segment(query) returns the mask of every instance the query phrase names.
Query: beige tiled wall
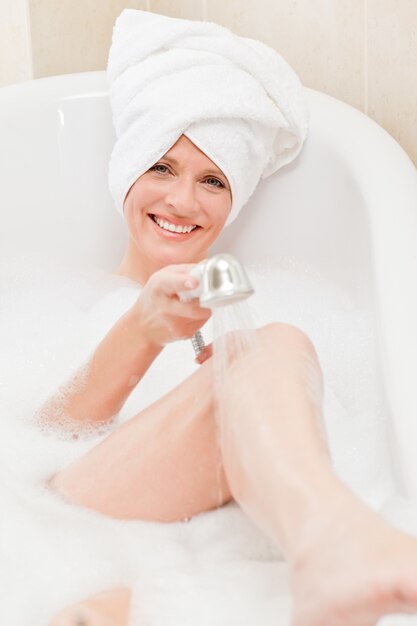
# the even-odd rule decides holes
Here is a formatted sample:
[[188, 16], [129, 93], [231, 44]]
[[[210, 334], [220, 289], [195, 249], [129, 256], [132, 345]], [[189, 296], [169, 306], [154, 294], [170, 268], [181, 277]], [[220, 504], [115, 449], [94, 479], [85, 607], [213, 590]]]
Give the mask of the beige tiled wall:
[[368, 114], [387, 129], [400, 142], [417, 164], [417, 0], [0, 0], [0, 85], [38, 77], [69, 72], [92, 70], [105, 67], [114, 19], [123, 8], [139, 8], [177, 17], [212, 20], [226, 26], [241, 35], [258, 38], [277, 49], [295, 69], [305, 85], [324, 91], [351, 104]]
[[34, 77], [48, 76], [64, 73], [102, 69], [106, 64], [113, 23], [123, 8], [147, 9], [147, 0], [28, 0], [32, 37], [32, 44]]
[[0, 0], [0, 85], [33, 79], [31, 48], [31, 44], [28, 9], [26, 0]]
[[390, 132], [411, 156], [417, 166], [417, 0], [367, 0], [368, 4], [368, 114]]
[[[169, 16], [190, 19], [196, 19], [201, 20], [205, 19], [206, 5], [206, 0], [151, 0], [151, 10], [154, 12]], [[212, 0], [207, 0], [208, 4]]]

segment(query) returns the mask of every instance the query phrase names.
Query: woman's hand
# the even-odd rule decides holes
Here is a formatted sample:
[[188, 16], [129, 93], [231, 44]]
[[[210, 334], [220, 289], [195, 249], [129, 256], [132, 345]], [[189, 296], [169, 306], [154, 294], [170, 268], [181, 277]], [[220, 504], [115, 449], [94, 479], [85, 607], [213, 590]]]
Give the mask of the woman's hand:
[[182, 291], [190, 291], [196, 288], [199, 282], [197, 278], [192, 277], [189, 273], [195, 264], [168, 265], [150, 276], [133, 308], [141, 322], [145, 334], [149, 342], [160, 347], [177, 340], [190, 338], [207, 322], [211, 315], [211, 309], [201, 307], [198, 298], [185, 302], [181, 302], [177, 294]]
[[196, 356], [195, 361], [197, 363], [201, 365], [202, 364], [207, 360], [213, 356], [213, 344], [211, 343], [204, 347], [200, 353]]

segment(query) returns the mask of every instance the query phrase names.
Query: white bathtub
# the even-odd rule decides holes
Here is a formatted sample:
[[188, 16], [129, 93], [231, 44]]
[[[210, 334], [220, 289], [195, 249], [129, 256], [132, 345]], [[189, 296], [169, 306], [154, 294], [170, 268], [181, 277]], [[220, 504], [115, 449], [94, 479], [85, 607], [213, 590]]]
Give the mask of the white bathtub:
[[[340, 101], [309, 89], [307, 93], [311, 112], [311, 131], [304, 150], [298, 160], [261, 184], [238, 220], [224, 232], [214, 250], [234, 253], [243, 263], [289, 256], [316, 270], [345, 289], [357, 304], [376, 308], [380, 345], [380, 359], [386, 396], [395, 435], [393, 447], [399, 477], [405, 494], [417, 496], [417, 399], [415, 391], [417, 384], [417, 172], [407, 155], [389, 135], [367, 117]], [[42, 79], [0, 89], [0, 138], [1, 208], [0, 253], [2, 261], [13, 251], [43, 251], [60, 260], [112, 269], [120, 257], [125, 241], [123, 222], [113, 208], [106, 182], [107, 163], [114, 138], [106, 89], [104, 72], [92, 72]]]

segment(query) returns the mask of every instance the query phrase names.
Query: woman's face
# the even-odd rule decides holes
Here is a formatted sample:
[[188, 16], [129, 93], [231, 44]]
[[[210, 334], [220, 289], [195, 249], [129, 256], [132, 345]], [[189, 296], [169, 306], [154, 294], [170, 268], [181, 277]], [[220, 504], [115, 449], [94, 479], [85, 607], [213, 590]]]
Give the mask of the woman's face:
[[[127, 194], [124, 205], [124, 213], [130, 236], [128, 251], [129, 267], [141, 268], [142, 279], [148, 278], [150, 274], [166, 265], [197, 262], [207, 257], [209, 248], [221, 231], [231, 210], [232, 199], [230, 186], [226, 177], [216, 165], [183, 134], [169, 151], [134, 183]], [[172, 232], [178, 230], [187, 232]]]

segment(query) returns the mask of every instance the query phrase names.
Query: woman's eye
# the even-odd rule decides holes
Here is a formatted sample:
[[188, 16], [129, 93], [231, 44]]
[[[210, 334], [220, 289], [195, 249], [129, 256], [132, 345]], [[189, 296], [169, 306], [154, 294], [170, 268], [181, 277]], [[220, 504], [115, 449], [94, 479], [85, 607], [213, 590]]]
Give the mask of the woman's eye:
[[[220, 188], [224, 187], [224, 185], [220, 180], [213, 177], [211, 177], [207, 179], [207, 181], [211, 186], [215, 186]], [[210, 183], [210, 181], [214, 181], [214, 185]]]
[[[150, 170], [157, 171], [161, 173], [166, 173], [168, 170], [167, 166], [166, 166], [162, 164], [156, 164], [150, 168]], [[160, 169], [156, 169], [158, 168], [162, 168], [162, 170]]]

